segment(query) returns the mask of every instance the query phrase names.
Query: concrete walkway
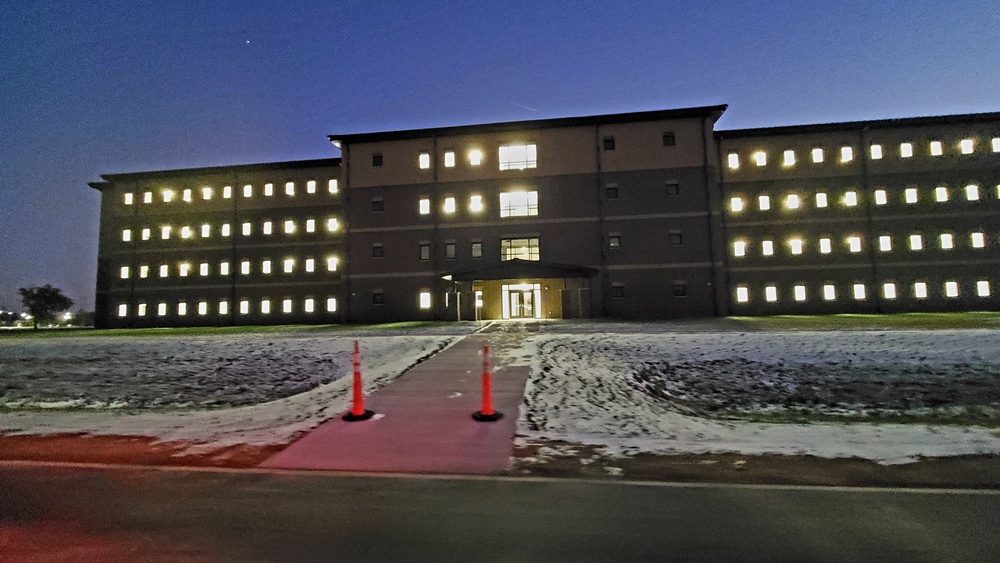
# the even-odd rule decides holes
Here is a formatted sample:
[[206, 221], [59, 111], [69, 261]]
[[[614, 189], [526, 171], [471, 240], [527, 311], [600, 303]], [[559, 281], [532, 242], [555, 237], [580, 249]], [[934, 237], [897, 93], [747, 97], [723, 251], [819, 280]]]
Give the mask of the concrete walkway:
[[[481, 409], [482, 347], [486, 339], [482, 334], [467, 337], [409, 371], [392, 383], [367, 397], [365, 406], [376, 413], [376, 418], [359, 422], [345, 422], [338, 417], [328, 421], [264, 462], [261, 466], [275, 468], [392, 472], [486, 474], [498, 474], [509, 467], [516, 421], [530, 367], [508, 367], [495, 372], [492, 377], [494, 408], [505, 415], [497, 422], [475, 422], [470, 415]], [[511, 344], [508, 334], [505, 344]]]

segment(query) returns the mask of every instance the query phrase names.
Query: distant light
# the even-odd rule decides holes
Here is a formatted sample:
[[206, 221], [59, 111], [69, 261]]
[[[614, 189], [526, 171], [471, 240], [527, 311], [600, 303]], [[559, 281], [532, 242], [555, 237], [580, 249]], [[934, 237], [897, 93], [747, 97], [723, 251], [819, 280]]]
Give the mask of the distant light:
[[454, 167], [456, 162], [455, 155], [455, 151], [448, 151], [444, 153], [444, 166], [448, 168]]
[[854, 157], [853, 152], [853, 148], [849, 146], [845, 146], [841, 148], [841, 163], [847, 163], [853, 161]]
[[971, 139], [965, 139], [960, 142], [960, 152], [963, 154], [972, 154], [974, 150], [974, 141]]
[[732, 197], [730, 200], [730, 208], [732, 212], [741, 212], [743, 209], [743, 199], [740, 197]]
[[900, 156], [903, 158], [908, 158], [913, 156], [913, 148], [911, 143], [905, 142], [906, 143], [901, 143], [900, 148]]
[[766, 165], [767, 161], [767, 154], [763, 151], [755, 151], [751, 156], [754, 161], [758, 167], [762, 167]]
[[477, 166], [481, 164], [482, 160], [483, 154], [479, 149], [473, 149], [468, 152], [468, 157], [470, 165]]
[[827, 194], [823, 192], [818, 192], [815, 197], [816, 207], [819, 208], [826, 208], [828, 204]]
[[482, 212], [483, 208], [482, 196], [478, 195], [472, 195], [470, 198], [470, 205], [469, 207], [471, 212]]
[[737, 153], [733, 152], [728, 154], [727, 159], [728, 166], [730, 170], [735, 170], [739, 169], [740, 164], [739, 163], [739, 157]]
[[872, 144], [870, 147], [870, 151], [871, 159], [874, 160], [882, 159], [883, 155], [882, 146], [877, 144]]
[[812, 161], [815, 163], [820, 163], [824, 162], [824, 152], [822, 148], [814, 148], [811, 152]]
[[930, 144], [930, 154], [933, 156], [939, 156], [943, 154], [943, 149], [941, 141], [932, 141]]
[[783, 166], [788, 167], [794, 166], [796, 162], [796, 156], [794, 150], [785, 150], [783, 154]]
[[887, 193], [885, 189], [879, 189], [874, 191], [874, 197], [876, 205], [883, 205], [887, 204]]

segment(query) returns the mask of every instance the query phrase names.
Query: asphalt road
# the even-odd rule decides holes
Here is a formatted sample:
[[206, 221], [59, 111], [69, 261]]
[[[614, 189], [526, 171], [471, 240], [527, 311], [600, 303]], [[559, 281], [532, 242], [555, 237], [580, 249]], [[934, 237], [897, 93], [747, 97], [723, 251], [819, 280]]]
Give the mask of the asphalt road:
[[565, 480], [372, 477], [323, 474], [129, 469], [60, 468], [0, 463], [0, 560], [10, 561], [766, 561], [999, 561], [1000, 553], [1000, 494], [996, 491], [930, 491], [707, 485], [630, 484]]

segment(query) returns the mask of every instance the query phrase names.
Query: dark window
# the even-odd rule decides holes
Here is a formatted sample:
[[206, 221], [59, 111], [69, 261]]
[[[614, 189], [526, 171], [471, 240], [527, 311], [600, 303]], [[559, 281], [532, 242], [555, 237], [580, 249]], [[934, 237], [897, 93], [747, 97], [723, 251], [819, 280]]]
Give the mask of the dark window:
[[456, 259], [456, 243], [446, 243], [446, 259]]
[[610, 289], [611, 289], [610, 294], [612, 299], [623, 299], [625, 296], [624, 285], [612, 285]]
[[607, 186], [605, 193], [606, 199], [618, 199], [618, 188], [615, 184], [615, 186]]
[[373, 212], [382, 212], [384, 209], [384, 201], [380, 198], [376, 198], [378, 199], [373, 199], [372, 204], [372, 208]]
[[673, 132], [664, 132], [662, 137], [664, 146], [674, 146], [676, 143], [675, 136]]
[[613, 235], [609, 236], [609, 247], [612, 248], [619, 248], [620, 246], [620, 236], [618, 235]]
[[384, 256], [384, 246], [381, 244], [376, 244], [372, 246], [372, 257], [380, 258]]
[[482, 242], [473, 242], [471, 246], [471, 258], [482, 258]]
[[672, 295], [675, 297], [684, 297], [687, 295], [686, 290], [686, 281], [674, 281], [672, 285]]
[[372, 301], [373, 305], [384, 305], [385, 301], [385, 296], [383, 291], [376, 291], [372, 293]]
[[603, 138], [603, 149], [606, 151], [610, 151], [615, 150], [615, 138], [612, 136], [607, 136]]
[[421, 261], [425, 261], [430, 260], [431, 254], [431, 248], [429, 243], [420, 243], [419, 256]]
[[677, 231], [669, 233], [669, 244], [672, 246], [683, 245], [683, 240], [682, 233]]
[[675, 182], [666, 182], [666, 196], [679, 196], [679, 184]]
[[383, 157], [382, 153], [372, 153], [372, 165], [375, 167], [381, 167], [383, 164]]

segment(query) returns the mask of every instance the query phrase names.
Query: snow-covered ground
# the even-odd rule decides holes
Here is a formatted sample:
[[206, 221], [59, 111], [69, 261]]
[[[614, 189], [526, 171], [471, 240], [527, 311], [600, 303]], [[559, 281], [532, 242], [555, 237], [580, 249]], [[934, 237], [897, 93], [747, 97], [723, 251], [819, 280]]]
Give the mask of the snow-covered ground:
[[64, 338], [0, 340], [0, 434], [86, 433], [90, 434], [152, 436], [168, 441], [179, 440], [203, 443], [207, 450], [237, 444], [278, 444], [350, 408], [350, 355], [355, 337], [361, 341], [363, 374], [366, 394], [388, 383], [421, 359], [447, 346], [469, 329], [415, 333], [372, 333], [315, 337], [298, 335], [258, 334], [193, 337]]
[[[590, 327], [548, 326], [507, 355], [506, 363], [529, 363], [533, 368], [519, 422], [520, 445], [552, 440], [599, 445], [611, 452], [805, 454], [827, 457], [858, 457], [898, 463], [922, 457], [1000, 452], [1000, 432], [984, 427], [901, 424], [838, 423], [771, 424], [721, 420], [706, 415], [714, 413], [782, 413], [835, 416], [841, 415], [894, 414], [978, 417], [995, 427], [1000, 409], [1000, 332], [988, 330], [922, 331], [722, 332], [704, 331], [643, 333], [641, 325], [612, 334], [592, 332]], [[556, 334], [560, 329], [576, 334]]]

